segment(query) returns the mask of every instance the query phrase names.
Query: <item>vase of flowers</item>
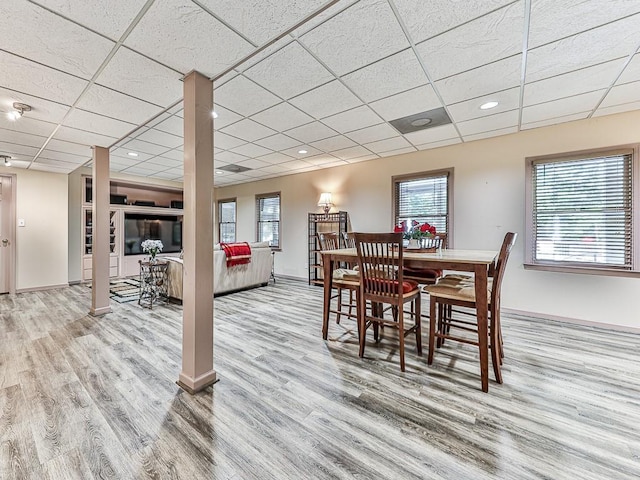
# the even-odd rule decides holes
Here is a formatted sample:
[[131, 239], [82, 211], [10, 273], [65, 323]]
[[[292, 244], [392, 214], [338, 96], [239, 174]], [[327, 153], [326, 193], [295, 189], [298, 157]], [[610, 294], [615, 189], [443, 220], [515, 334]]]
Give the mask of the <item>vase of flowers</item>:
[[433, 238], [436, 233], [436, 227], [426, 223], [421, 223], [413, 219], [409, 228], [406, 220], [394, 227], [394, 233], [403, 233], [403, 239], [408, 240], [408, 248], [412, 249], [426, 248], [428, 239]]
[[149, 263], [156, 263], [156, 255], [163, 250], [163, 243], [159, 240], [155, 240], [147, 239], [141, 243], [141, 247], [144, 253], [145, 252], [150, 254]]

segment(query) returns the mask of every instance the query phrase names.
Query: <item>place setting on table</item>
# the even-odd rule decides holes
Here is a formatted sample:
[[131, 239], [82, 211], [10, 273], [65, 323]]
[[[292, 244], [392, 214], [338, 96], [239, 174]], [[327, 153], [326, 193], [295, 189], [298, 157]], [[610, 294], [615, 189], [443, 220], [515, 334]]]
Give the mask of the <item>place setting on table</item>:
[[[485, 250], [449, 249], [446, 233], [438, 233], [432, 225], [413, 221], [410, 227], [405, 221], [396, 226], [393, 233], [370, 233], [348, 232], [353, 243], [344, 242], [345, 248], [321, 248], [324, 294], [322, 332], [323, 339], [327, 340], [331, 310], [332, 290], [340, 287], [341, 279], [334, 276], [336, 266], [351, 265], [357, 276], [349, 275], [350, 290], [355, 291], [356, 295], [360, 357], [364, 356], [367, 329], [371, 326], [378, 341], [380, 327], [390, 326], [399, 330], [400, 366], [404, 372], [404, 337], [415, 334], [417, 353], [421, 354], [421, 301], [422, 294], [429, 294], [429, 315], [422, 315], [429, 318], [429, 348], [427, 364], [432, 364], [435, 350], [447, 340], [459, 341], [477, 346], [479, 350], [481, 389], [487, 393], [489, 384], [489, 357], [491, 357], [497, 383], [502, 383], [501, 366], [504, 356], [499, 312], [500, 300], [500, 288], [508, 256], [518, 234], [506, 233], [499, 251]], [[451, 314], [453, 305], [473, 310], [473, 321], [454, 319]], [[456, 336], [450, 331], [457, 328], [477, 333], [477, 339]], [[414, 325], [405, 328], [404, 317], [408, 313]], [[386, 311], [392, 311], [392, 320], [383, 317]], [[411, 301], [411, 310], [407, 311], [403, 306]], [[381, 308], [386, 303], [393, 308]], [[444, 274], [445, 270], [457, 273]]]

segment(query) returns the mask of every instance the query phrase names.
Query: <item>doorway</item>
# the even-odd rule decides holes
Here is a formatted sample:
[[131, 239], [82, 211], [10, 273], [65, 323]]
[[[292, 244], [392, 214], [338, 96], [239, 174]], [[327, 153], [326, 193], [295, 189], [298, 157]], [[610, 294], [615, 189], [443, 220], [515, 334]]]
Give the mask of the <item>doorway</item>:
[[15, 224], [15, 175], [0, 175], [0, 294], [15, 292], [15, 232], [14, 228]]

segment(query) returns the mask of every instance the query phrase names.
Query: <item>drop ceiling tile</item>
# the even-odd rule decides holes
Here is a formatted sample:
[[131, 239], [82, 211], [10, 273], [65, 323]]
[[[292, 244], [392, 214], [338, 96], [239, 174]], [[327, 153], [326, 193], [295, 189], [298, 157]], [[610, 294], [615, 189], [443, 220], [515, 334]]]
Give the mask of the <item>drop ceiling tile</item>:
[[520, 54], [512, 57], [487, 65], [435, 82], [435, 87], [442, 96], [447, 105], [505, 90], [516, 87], [520, 85], [522, 60]]
[[78, 108], [131, 123], [138, 124], [143, 124], [152, 117], [160, 113], [161, 108], [155, 105], [127, 96], [123, 94], [98, 85], [92, 85], [90, 88], [77, 104]]
[[84, 130], [117, 138], [122, 137], [137, 127], [136, 124], [125, 122], [82, 110], [74, 109], [64, 121], [64, 125], [70, 127]]
[[331, 82], [301, 95], [290, 100], [290, 102], [304, 112], [317, 119], [323, 118], [361, 105], [363, 103], [341, 83], [337, 79]]
[[149, 177], [157, 178], [167, 180], [172, 180], [176, 175], [174, 172], [170, 171], [162, 171], [164, 172], [159, 172], [149, 175]]
[[564, 0], [560, 3], [556, 0], [532, 0], [531, 7], [529, 37], [529, 48], [533, 48], [610, 22], [632, 14], [640, 12], [640, 3], [626, 0], [598, 0], [594, 1], [572, 0]]
[[[301, 150], [301, 147], [297, 147], [289, 149], [283, 150], [281, 153], [297, 159], [304, 159], [304, 158], [323, 153], [323, 152], [310, 146], [304, 146], [304, 150], [308, 153], [299, 153], [299, 150]], [[265, 157], [260, 157], [263, 158]]]
[[601, 90], [540, 104], [523, 108], [522, 115], [522, 124], [530, 123], [562, 116], [570, 115], [583, 112], [589, 112], [594, 109], [604, 94], [605, 90]]
[[544, 120], [523, 124], [521, 127], [522, 130], [537, 128], [562, 123], [579, 120], [587, 118], [590, 112], [586, 111], [588, 112], [583, 112], [560, 117], [552, 118]]
[[47, 138], [46, 136], [42, 136], [29, 134], [14, 130], [8, 130], [0, 127], [0, 139], [4, 142], [33, 147], [40, 147], [43, 145]]
[[276, 133], [275, 131], [249, 119], [245, 119], [224, 128], [223, 132], [244, 140], [248, 142], [252, 142], [256, 140], [270, 136]]
[[518, 129], [517, 125], [512, 127], [510, 127], [499, 129], [493, 130], [475, 134], [467, 135], [463, 137], [465, 142], [467, 142], [489, 138], [495, 137], [508, 134], [517, 133]]
[[244, 116], [249, 116], [268, 108], [280, 102], [279, 98], [260, 86], [243, 76], [239, 75], [230, 81], [215, 89], [214, 93], [215, 103]]
[[163, 166], [167, 168], [182, 168], [183, 164], [183, 161], [175, 160], [167, 158], [161, 156], [157, 156], [152, 158], [147, 161], [149, 163]]
[[445, 140], [456, 138], [460, 138], [455, 128], [452, 124], [447, 125], [443, 125], [403, 135], [409, 142], [415, 146]]
[[301, 169], [310, 167], [311, 165], [301, 160], [296, 160], [285, 163], [278, 165], [287, 169], [287, 171], [295, 171]]
[[35, 147], [16, 144], [3, 141], [0, 141], [0, 151], [4, 154], [10, 155], [15, 158], [30, 160], [38, 153], [40, 147]]
[[462, 143], [462, 141], [459, 137], [440, 141], [428, 143], [420, 145], [416, 145], [416, 147], [419, 151], [426, 150], [438, 148], [451, 145]]
[[[218, 117], [214, 119], [214, 129], [217, 130], [221, 129], [231, 124], [241, 120], [243, 117], [219, 105], [214, 105], [214, 110], [218, 115]], [[214, 94], [214, 100], [215, 98], [215, 92]]]
[[61, 140], [54, 138], [49, 141], [47, 145], [47, 149], [55, 151], [64, 153], [68, 153], [76, 155], [85, 156], [88, 158], [92, 158], [92, 151], [89, 146], [66, 141]]
[[112, 137], [86, 131], [64, 126], [60, 126], [54, 137], [54, 138], [90, 146], [98, 146], [107, 147], [114, 143], [117, 139], [116, 137]]
[[138, 139], [164, 147], [171, 148], [175, 148], [181, 146], [183, 143], [183, 138], [172, 134], [153, 129], [149, 129], [137, 137]]
[[236, 163], [248, 160], [248, 157], [230, 151], [226, 151], [218, 154], [214, 156], [216, 162], [217, 161], [224, 162], [229, 164], [232, 163]]
[[347, 133], [346, 136], [359, 144], [368, 143], [393, 137], [398, 135], [398, 131], [388, 124], [383, 122], [382, 124], [376, 125], [362, 129]]
[[148, 168], [144, 166], [138, 166], [138, 165], [122, 170], [123, 173], [142, 176], [146, 176], [157, 173], [160, 171], [158, 169]]
[[373, 152], [378, 154], [389, 151], [394, 150], [400, 149], [413, 146], [405, 139], [401, 136], [391, 138], [374, 142], [365, 144], [364, 147]]
[[311, 143], [312, 146], [320, 150], [327, 152], [331, 152], [336, 150], [340, 150], [351, 147], [357, 144], [345, 136], [340, 135], [332, 137], [326, 139]]
[[86, 163], [91, 157], [91, 150], [88, 155], [77, 155], [66, 153], [59, 152], [47, 149], [46, 149], [41, 152], [41, 156], [45, 158], [57, 160], [62, 161], [69, 163], [80, 164]]
[[184, 123], [183, 118], [176, 116], [170, 116], [153, 126], [154, 129], [173, 134], [173, 135], [182, 136], [184, 131]]
[[[125, 146], [123, 147], [114, 148], [110, 150], [110, 160], [113, 161], [116, 159], [119, 159], [119, 161], [126, 161], [128, 165], [133, 165], [138, 163], [150, 159], [155, 155], [138, 151], [128, 148]], [[137, 156], [131, 156], [127, 154], [130, 152], [137, 153]]]
[[180, 101], [175, 105], [167, 110], [166, 113], [171, 114], [169, 115], [174, 115], [178, 116], [182, 118], [184, 117], [183, 110], [183, 101]]
[[33, 170], [43, 171], [53, 173], [66, 174], [71, 173], [75, 169], [73, 166], [69, 167], [56, 166], [44, 164], [32, 163], [29, 168]]
[[328, 154], [320, 154], [311, 157], [305, 158], [305, 162], [307, 162], [312, 165], [319, 166], [325, 166], [330, 164], [334, 164], [338, 161], [343, 162], [338, 158]]
[[279, 153], [272, 153], [270, 154], [259, 157], [259, 159], [268, 163], [272, 165], [289, 162], [294, 159], [290, 156]]
[[12, 161], [12, 168], [21, 168], [25, 169], [29, 167], [31, 165], [31, 161], [13, 160]]
[[638, 14], [608, 25], [603, 26], [529, 51], [527, 58], [526, 83], [564, 73], [629, 55], [635, 51], [638, 43], [637, 32], [640, 27], [640, 14]]
[[[489, 116], [494, 114], [519, 108], [520, 96], [520, 86], [514, 88], [494, 93], [473, 99], [450, 105], [447, 107], [454, 122], [462, 121]], [[491, 101], [498, 101], [498, 106], [494, 108], [485, 110], [480, 109], [480, 106]]]
[[228, 81], [237, 74], [242, 73], [271, 55], [280, 50], [289, 44], [295, 41], [291, 36], [286, 36], [278, 40], [250, 58], [244, 61], [233, 70], [215, 81], [214, 84], [216, 87]]
[[252, 116], [252, 119], [277, 131], [282, 131], [290, 129], [313, 121], [313, 118], [294, 107], [288, 103], [281, 103]]
[[245, 141], [224, 133], [220, 131], [214, 131], [214, 147], [220, 148], [224, 150], [228, 150], [234, 148], [248, 142]]
[[599, 107], [593, 115], [595, 117], [620, 113], [636, 110], [640, 110], [640, 101], [629, 103], [607, 107]]
[[611, 85], [622, 68], [625, 59], [619, 59], [590, 67], [576, 71], [542, 80], [525, 85], [524, 106], [528, 106], [592, 91], [607, 88]]
[[272, 151], [268, 149], [258, 145], [254, 144], [246, 144], [232, 149], [233, 153], [238, 153], [244, 155], [248, 157], [253, 158], [272, 153]]
[[78, 163], [69, 162], [65, 162], [60, 160], [46, 158], [41, 155], [35, 161], [35, 163], [39, 164], [55, 166], [72, 170], [78, 167]]
[[57, 125], [53, 123], [37, 120], [30, 117], [24, 116], [15, 121], [10, 120], [6, 115], [0, 113], [0, 128], [7, 130], [46, 137], [47, 137], [53, 132]]
[[631, 82], [640, 81], [640, 53], [633, 56], [631, 60], [624, 70], [622, 74], [618, 79], [616, 83], [618, 85]]
[[290, 168], [280, 165], [270, 165], [268, 166], [260, 169], [263, 171], [272, 174], [278, 174], [290, 171]]
[[114, 40], [118, 40], [126, 30], [147, 0], [110, 0], [106, 3], [102, 0], [86, 0], [79, 2], [71, 2], [67, 0], [37, 0], [38, 3], [60, 14], [107, 36]]
[[248, 168], [255, 169], [269, 166], [270, 164], [266, 162], [256, 159], [249, 159], [239, 162], [236, 163], [239, 165]]
[[237, 2], [237, 0], [201, 0], [204, 5], [234, 28], [249, 38], [257, 45], [261, 45], [302, 20], [307, 16], [322, 6], [327, 0], [299, 0], [290, 2]]
[[294, 147], [301, 144], [301, 142], [285, 135], [281, 134], [277, 134], [254, 142], [259, 145], [270, 149], [276, 151], [282, 150]]
[[20, 56], [85, 79], [91, 79], [102, 63], [107, 57], [115, 43], [25, 0], [12, 0], [3, 3], [2, 14], [0, 18], [0, 30], [2, 34], [2, 48]]
[[0, 88], [0, 112], [7, 112], [13, 109], [12, 106], [14, 102], [24, 103], [31, 106], [32, 109], [27, 118], [45, 121], [53, 123], [60, 123], [69, 110], [69, 106], [64, 105], [48, 101], [41, 98], [24, 94], [11, 90]]
[[95, 81], [102, 85], [151, 103], [165, 107], [183, 97], [183, 89], [182, 74], [172, 70], [125, 47], [121, 47]]
[[512, 111], [499, 113], [489, 116], [457, 123], [460, 134], [464, 137], [474, 134], [516, 126], [517, 128], [519, 117], [519, 110], [514, 110]]
[[417, 149], [412, 146], [408, 146], [410, 147], [406, 147], [394, 150], [388, 151], [383, 152], [378, 155], [381, 157], [386, 157], [400, 155], [417, 151]]
[[302, 42], [334, 72], [338, 75], [343, 75], [392, 54], [410, 46], [388, 2], [383, 0], [363, 0], [305, 34], [301, 38]]
[[522, 51], [522, 42], [524, 27], [524, 1], [520, 0], [508, 6], [439, 35], [417, 45], [417, 52], [425, 61], [432, 79], [437, 80], [493, 62], [517, 54]]
[[336, 132], [320, 122], [314, 122], [286, 131], [287, 135], [304, 143], [309, 143], [336, 135]]
[[140, 152], [145, 153], [151, 155], [160, 155], [165, 153], [170, 150], [168, 147], [162, 146], [137, 139], [135, 139], [128, 142], [123, 146], [127, 151]]
[[431, 85], [426, 85], [371, 103], [370, 107], [380, 115], [384, 119], [388, 121], [393, 120], [417, 113], [426, 111], [441, 107], [442, 105]]
[[600, 108], [640, 101], [640, 81], [639, 81], [613, 87], [608, 93], [600, 106]]
[[322, 119], [322, 123], [341, 133], [345, 133], [381, 123], [382, 119], [372, 110], [367, 105], [362, 105], [362, 106]]
[[288, 99], [334, 79], [333, 75], [298, 43], [293, 42], [244, 72], [247, 77], [284, 99]]
[[163, 157], [182, 162], [184, 161], [184, 154], [182, 150], [180, 149], [175, 149], [163, 153], [162, 156]]
[[434, 37], [455, 27], [471, 21], [512, 2], [514, 0], [470, 0], [462, 2], [453, 2], [449, 0], [430, 0], [426, 9], [424, 0], [393, 0], [399, 13], [415, 43]]
[[[354, 159], [372, 155], [370, 151], [363, 147], [359, 145], [356, 146], [332, 152], [332, 155], [343, 160], [347, 160], [350, 161]], [[373, 155], [376, 157], [378, 155]]]
[[297, 38], [313, 29], [322, 23], [324, 23], [341, 12], [361, 0], [340, 0], [340, 1], [323, 11], [323, 12], [308, 20], [294, 31], [291, 35]]
[[370, 102], [402, 92], [428, 83], [428, 80], [417, 58], [412, 49], [408, 49], [381, 60], [342, 77], [343, 81], [358, 95], [366, 102]]
[[241, 37], [195, 4], [178, 0], [165, 0], [153, 4], [126, 40], [126, 45], [141, 53], [185, 74], [193, 70], [200, 72], [210, 77], [222, 72], [251, 51], [253, 47]]
[[344, 161], [348, 163], [348, 164], [359, 163], [361, 162], [375, 159], [380, 158], [380, 156], [376, 154], [370, 154], [361, 157], [353, 158]]
[[87, 81], [78, 78], [13, 55], [0, 50], [0, 85], [5, 88], [22, 92], [26, 94], [44, 98], [52, 102], [57, 102], [69, 105], [73, 104], [84, 89], [88, 85]]

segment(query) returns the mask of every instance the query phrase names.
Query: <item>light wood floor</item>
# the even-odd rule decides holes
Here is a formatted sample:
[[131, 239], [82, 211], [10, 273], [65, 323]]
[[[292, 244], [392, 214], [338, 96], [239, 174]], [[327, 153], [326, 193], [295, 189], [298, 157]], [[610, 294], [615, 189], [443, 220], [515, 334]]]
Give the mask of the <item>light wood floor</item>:
[[407, 373], [401, 374], [393, 337], [377, 345], [369, 342], [364, 360], [358, 358], [353, 323], [345, 320], [343, 326], [331, 324], [329, 342], [321, 340], [321, 288], [280, 279], [276, 285], [215, 299], [215, 367], [221, 379], [213, 389], [192, 397], [174, 385], [180, 370], [181, 307], [173, 305], [144, 310], [133, 304], [112, 304], [114, 312], [102, 318], [89, 317], [90, 290], [86, 286], [0, 297], [0, 479], [42, 479], [315, 479], [336, 478], [379, 479], [636, 479], [640, 477], [640, 336], [521, 318], [503, 317], [506, 352], [503, 386], [491, 381], [489, 394], [482, 394], [474, 347], [449, 343], [437, 353], [434, 365], [427, 368], [426, 357], [417, 357], [412, 340], [407, 351]]

